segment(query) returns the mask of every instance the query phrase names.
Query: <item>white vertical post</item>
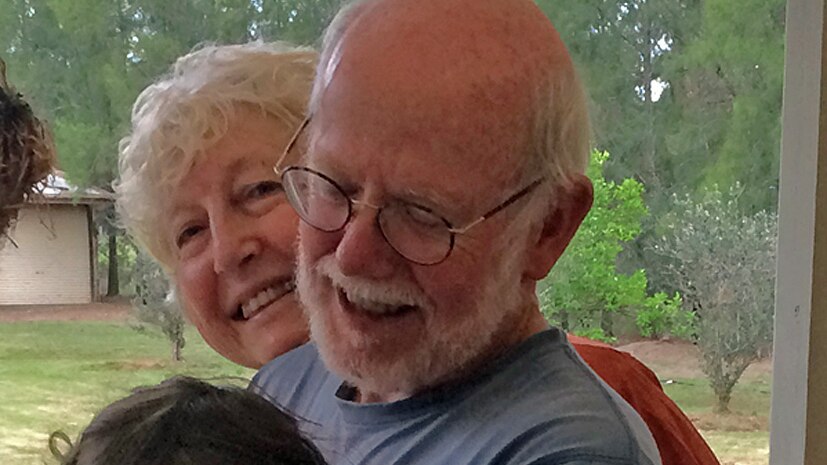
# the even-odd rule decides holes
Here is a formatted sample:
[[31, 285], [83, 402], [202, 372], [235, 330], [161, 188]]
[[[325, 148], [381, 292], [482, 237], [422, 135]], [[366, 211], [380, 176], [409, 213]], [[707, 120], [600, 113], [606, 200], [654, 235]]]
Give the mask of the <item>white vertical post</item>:
[[789, 0], [787, 12], [786, 52], [781, 170], [781, 182], [779, 194], [779, 232], [770, 448], [770, 465], [827, 465], [827, 98], [827, 85], [825, 81], [824, 0]]

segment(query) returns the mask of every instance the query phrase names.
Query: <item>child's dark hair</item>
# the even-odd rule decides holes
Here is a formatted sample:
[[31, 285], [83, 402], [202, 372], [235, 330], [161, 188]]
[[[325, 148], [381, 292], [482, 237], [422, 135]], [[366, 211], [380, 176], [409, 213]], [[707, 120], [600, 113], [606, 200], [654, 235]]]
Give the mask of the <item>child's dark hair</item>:
[[[260, 396], [237, 387], [217, 387], [202, 381], [187, 377], [174, 377], [156, 386], [136, 389], [133, 394], [106, 407], [95, 417], [68, 453], [60, 458], [63, 465], [232, 465], [324, 465], [324, 459], [312, 443], [300, 434], [294, 419]], [[55, 442], [65, 436], [55, 432], [50, 439], [50, 448], [54, 453], [57, 449]]]

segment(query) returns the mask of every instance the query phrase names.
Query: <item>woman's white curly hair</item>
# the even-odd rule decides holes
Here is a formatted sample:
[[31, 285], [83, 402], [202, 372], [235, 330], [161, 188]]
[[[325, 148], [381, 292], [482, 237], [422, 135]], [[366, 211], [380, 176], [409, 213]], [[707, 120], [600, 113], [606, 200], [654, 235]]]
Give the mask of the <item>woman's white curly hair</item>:
[[131, 132], [121, 140], [119, 148], [120, 179], [114, 183], [121, 222], [133, 236], [169, 272], [175, 263], [172, 245], [162, 232], [165, 200], [173, 189], [181, 185], [195, 163], [203, 156], [204, 152], [226, 134], [229, 122], [239, 107], [252, 107], [282, 121], [291, 129], [298, 127], [304, 117], [318, 56], [312, 49], [281, 43], [266, 43], [258, 41], [241, 45], [203, 46], [177, 60], [168, 75], [146, 88], [138, 97], [133, 107], [131, 121]]

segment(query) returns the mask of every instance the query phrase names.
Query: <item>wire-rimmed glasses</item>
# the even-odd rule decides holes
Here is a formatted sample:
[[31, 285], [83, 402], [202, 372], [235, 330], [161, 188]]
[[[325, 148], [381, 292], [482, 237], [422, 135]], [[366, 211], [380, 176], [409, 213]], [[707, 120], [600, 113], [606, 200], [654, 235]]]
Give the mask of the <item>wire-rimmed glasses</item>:
[[460, 227], [455, 227], [446, 219], [428, 207], [405, 201], [394, 201], [378, 206], [349, 197], [339, 184], [327, 175], [311, 168], [302, 166], [290, 166], [281, 171], [278, 166], [295, 144], [300, 133], [308, 125], [309, 117], [301, 126], [289, 143], [275, 168], [276, 173], [280, 175], [288, 201], [303, 221], [314, 228], [324, 232], [340, 232], [351, 220], [358, 206], [376, 210], [376, 223], [386, 242], [405, 259], [420, 265], [435, 265], [444, 261], [453, 249], [457, 235], [465, 234], [470, 229], [511, 205], [528, 194], [544, 181], [542, 177], [530, 183], [478, 218]]

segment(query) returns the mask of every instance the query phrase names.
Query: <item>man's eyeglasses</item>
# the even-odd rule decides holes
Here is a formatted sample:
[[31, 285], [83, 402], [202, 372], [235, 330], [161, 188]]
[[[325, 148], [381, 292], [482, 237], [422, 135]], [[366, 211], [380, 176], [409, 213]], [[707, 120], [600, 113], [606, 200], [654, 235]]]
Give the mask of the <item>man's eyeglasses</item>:
[[401, 256], [414, 263], [422, 265], [435, 265], [444, 261], [450, 254], [454, 247], [456, 235], [462, 234], [506, 208], [529, 193], [543, 182], [545, 178], [539, 178], [513, 194], [500, 204], [464, 226], [454, 227], [450, 222], [427, 207], [408, 202], [396, 201], [379, 206], [350, 198], [334, 180], [320, 172], [304, 166], [290, 166], [281, 171], [279, 165], [294, 146], [300, 133], [309, 123], [308, 117], [288, 144], [275, 169], [281, 177], [288, 201], [303, 221], [316, 229], [326, 232], [336, 232], [342, 230], [352, 218], [356, 207], [365, 207], [377, 210], [376, 223], [386, 242]]

